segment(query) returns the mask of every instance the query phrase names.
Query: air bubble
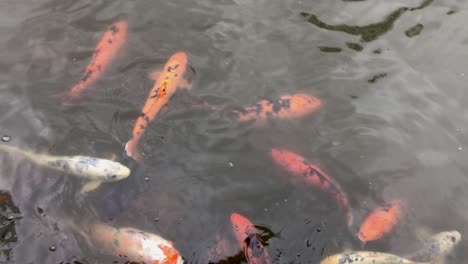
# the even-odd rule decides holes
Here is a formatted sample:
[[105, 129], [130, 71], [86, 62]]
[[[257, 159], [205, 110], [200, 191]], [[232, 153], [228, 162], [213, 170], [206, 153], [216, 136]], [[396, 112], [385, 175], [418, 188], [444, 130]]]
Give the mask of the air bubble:
[[11, 139], [11, 137], [7, 135], [3, 135], [5, 136], [2, 136], [1, 140], [4, 142], [9, 142]]
[[55, 249], [57, 249], [55, 245], [51, 245], [49, 248], [49, 250], [53, 252], [57, 250]]

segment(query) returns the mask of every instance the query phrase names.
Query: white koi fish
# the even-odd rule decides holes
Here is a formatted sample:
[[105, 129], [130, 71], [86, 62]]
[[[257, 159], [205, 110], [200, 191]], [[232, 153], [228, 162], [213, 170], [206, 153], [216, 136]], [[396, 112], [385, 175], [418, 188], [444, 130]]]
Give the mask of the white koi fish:
[[408, 256], [407, 258], [414, 261], [424, 262], [443, 263], [445, 258], [455, 247], [461, 240], [461, 234], [457, 231], [445, 231], [437, 234], [429, 238], [423, 245], [421, 249]]
[[11, 146], [0, 144], [0, 150], [7, 152], [20, 154], [38, 165], [87, 179], [88, 181], [82, 188], [81, 192], [88, 192], [97, 188], [101, 185], [102, 182], [113, 182], [121, 180], [128, 177], [130, 174], [130, 169], [120, 163], [104, 159], [94, 158], [96, 157], [76, 156], [52, 156], [44, 154], [40, 154], [34, 153]]
[[[410, 260], [394, 255], [386, 253], [381, 252], [359, 251], [350, 252], [333, 255], [326, 258], [319, 263], [322, 264], [352, 264], [350, 263], [356, 264], [424, 264], [419, 262], [414, 262]], [[428, 264], [430, 263], [423, 263]]]
[[165, 239], [157, 235], [149, 233], [133, 228], [121, 228], [117, 229], [102, 223], [92, 223], [89, 227], [90, 235], [96, 247], [104, 253], [116, 256], [125, 256], [128, 261], [136, 261], [139, 263], [166, 264], [182, 264], [183, 261], [177, 249], [173, 246], [172, 242]]

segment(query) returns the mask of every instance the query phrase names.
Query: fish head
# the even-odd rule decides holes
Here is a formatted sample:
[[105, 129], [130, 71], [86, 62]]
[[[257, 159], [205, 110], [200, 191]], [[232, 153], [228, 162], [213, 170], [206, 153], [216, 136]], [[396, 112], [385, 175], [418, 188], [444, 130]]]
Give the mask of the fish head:
[[244, 244], [246, 239], [251, 235], [256, 233], [256, 229], [253, 224], [253, 223], [243, 216], [237, 213], [233, 213], [230, 218], [234, 231], [236, 239], [238, 243], [242, 248]]
[[461, 235], [460, 232], [453, 230], [454, 231], [450, 231], [442, 232], [434, 236], [433, 237], [434, 240], [441, 241], [448, 246], [452, 246], [457, 244], [459, 243], [461, 239]]
[[355, 235], [359, 238], [357, 239], [361, 240], [364, 244], [365, 243], [370, 239], [368, 239], [366, 234], [364, 233], [366, 232], [360, 231]]
[[320, 107], [322, 103], [320, 99], [316, 97], [306, 94], [300, 93], [294, 95], [290, 97], [290, 107], [293, 112], [300, 116], [308, 114], [314, 111]]
[[165, 71], [169, 74], [173, 74], [174, 76], [181, 77], [185, 73], [187, 62], [188, 61], [186, 53], [182, 52], [178, 52], [174, 54], [173, 54], [168, 61], [165, 66], [166, 67]]
[[301, 156], [288, 150], [272, 148], [270, 151], [270, 155], [273, 160], [279, 165], [281, 166], [289, 172], [294, 174], [301, 175], [307, 170], [308, 166], [308, 162]]
[[111, 182], [119, 181], [124, 179], [128, 177], [130, 173], [131, 172], [129, 168], [119, 163], [111, 161], [109, 161], [109, 163], [104, 166], [106, 181]]

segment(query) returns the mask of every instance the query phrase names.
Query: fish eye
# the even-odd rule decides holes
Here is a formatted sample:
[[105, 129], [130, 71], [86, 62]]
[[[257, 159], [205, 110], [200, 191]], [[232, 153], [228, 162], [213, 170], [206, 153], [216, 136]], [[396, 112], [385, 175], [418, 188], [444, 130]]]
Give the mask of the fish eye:
[[111, 176], [111, 178], [115, 178], [114, 179], [118, 176], [114, 174], [114, 175]]

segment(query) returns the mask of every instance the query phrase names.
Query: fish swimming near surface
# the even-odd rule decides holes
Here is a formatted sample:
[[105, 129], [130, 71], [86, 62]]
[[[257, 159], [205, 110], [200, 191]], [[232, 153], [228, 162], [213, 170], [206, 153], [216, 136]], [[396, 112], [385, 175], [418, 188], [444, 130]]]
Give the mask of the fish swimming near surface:
[[362, 242], [366, 243], [370, 241], [378, 240], [393, 229], [400, 219], [402, 215], [402, 207], [401, 201], [397, 200], [392, 200], [388, 205], [377, 208], [368, 215], [361, 225], [359, 231], [356, 235]]
[[[414, 262], [395, 255], [390, 254], [381, 252], [359, 251], [355, 252], [347, 252], [327, 257], [320, 262], [320, 264], [422, 264], [424, 263], [419, 262]], [[423, 264], [429, 264], [425, 263]]]
[[97, 248], [103, 253], [123, 257], [132, 263], [136, 262], [140, 263], [163, 264], [182, 264], [183, 260], [176, 248], [174, 247], [172, 242], [165, 239], [155, 234], [148, 233], [134, 228], [121, 228], [117, 229], [108, 225], [97, 222], [89, 225], [89, 230], [91, 239]]
[[424, 262], [429, 262], [431, 261], [435, 263], [443, 263], [444, 259], [455, 247], [461, 240], [461, 234], [457, 231], [445, 231], [437, 234], [433, 236], [424, 243], [421, 249], [408, 256], [407, 258], [413, 261]]
[[244, 122], [254, 120], [260, 124], [264, 124], [269, 118], [284, 119], [296, 119], [301, 118], [317, 110], [321, 105], [321, 101], [319, 98], [303, 93], [298, 93], [291, 95], [283, 95], [276, 99], [262, 100], [253, 105], [234, 110], [233, 112], [239, 121]]
[[117, 21], [108, 27], [102, 38], [97, 45], [93, 53], [91, 61], [86, 68], [79, 82], [71, 88], [67, 94], [62, 98], [64, 103], [68, 103], [77, 98], [89, 87], [95, 82], [110, 65], [127, 40], [127, 35], [128, 23], [125, 21]]
[[138, 149], [138, 145], [139, 141], [149, 124], [166, 104], [175, 93], [177, 88], [181, 88], [190, 89], [190, 86], [184, 77], [187, 65], [187, 55], [182, 52], [178, 52], [170, 57], [161, 73], [157, 72], [152, 72], [152, 77], [156, 79], [156, 81], [144, 105], [140, 115], [137, 119], [132, 132], [132, 137], [126, 144], [125, 148], [128, 156], [132, 157], [137, 161], [142, 161], [142, 156]]
[[231, 223], [233, 227], [236, 239], [239, 245], [244, 251], [247, 260], [249, 264], [270, 264], [271, 260], [267, 251], [265, 247], [259, 237], [257, 229], [255, 227], [248, 219], [241, 215], [236, 213], [232, 213], [230, 219], [231, 217]]
[[324, 192], [334, 197], [346, 212], [348, 226], [353, 225], [353, 215], [349, 204], [349, 200], [347, 194], [342, 189], [340, 185], [326, 174], [320, 169], [312, 164], [303, 157], [288, 150], [271, 148], [270, 153], [271, 158], [280, 166], [290, 173], [303, 179], [306, 183], [314, 186]]
[[38, 165], [51, 169], [80, 177], [89, 181], [82, 187], [81, 192], [88, 192], [97, 188], [101, 185], [102, 182], [115, 182], [127, 178], [130, 174], [129, 168], [117, 162], [93, 157], [79, 156], [52, 156], [44, 154], [37, 154], [11, 146], [3, 144], [0, 144], [0, 150], [11, 153], [20, 154]]

